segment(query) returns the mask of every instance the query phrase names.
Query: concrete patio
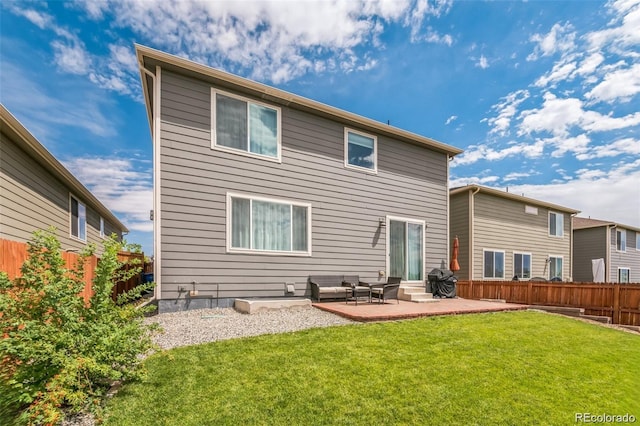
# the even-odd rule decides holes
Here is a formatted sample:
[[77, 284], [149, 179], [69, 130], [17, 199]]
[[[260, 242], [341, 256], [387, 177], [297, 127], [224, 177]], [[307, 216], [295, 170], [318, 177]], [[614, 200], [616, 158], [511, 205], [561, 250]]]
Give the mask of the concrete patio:
[[345, 301], [324, 302], [312, 303], [314, 307], [357, 321], [365, 322], [406, 319], [430, 316], [448, 315], [521, 310], [530, 308], [526, 305], [490, 301], [456, 298], [454, 299], [436, 299], [430, 303], [417, 303], [401, 300], [397, 304], [395, 299], [383, 304], [363, 302], [356, 304], [352, 301], [345, 303]]

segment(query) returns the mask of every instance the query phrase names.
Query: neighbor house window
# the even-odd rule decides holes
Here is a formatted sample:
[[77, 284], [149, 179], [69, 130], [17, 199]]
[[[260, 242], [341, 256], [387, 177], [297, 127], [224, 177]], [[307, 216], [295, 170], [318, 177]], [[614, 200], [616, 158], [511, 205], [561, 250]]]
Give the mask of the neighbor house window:
[[514, 275], [521, 279], [527, 279], [531, 278], [531, 254], [521, 253], [514, 253]]
[[212, 90], [212, 130], [213, 148], [245, 153], [248, 155], [271, 159], [279, 161], [281, 149], [280, 108], [275, 107], [233, 95]]
[[424, 267], [425, 249], [424, 238], [425, 222], [421, 220], [409, 219], [387, 216], [388, 239], [387, 241], [388, 258], [387, 268], [389, 277], [400, 277], [404, 281], [423, 281], [424, 277]]
[[81, 240], [86, 241], [86, 206], [71, 195], [70, 200], [71, 208], [70, 206], [71, 214], [71, 235]]
[[628, 268], [618, 268], [618, 283], [629, 283], [630, 281], [630, 269]]
[[636, 237], [636, 250], [640, 250], [640, 232], [637, 232], [635, 233]]
[[497, 278], [504, 279], [505, 263], [505, 252], [503, 251], [484, 250], [484, 269], [483, 278]]
[[549, 256], [549, 279], [562, 279], [563, 263], [563, 258], [560, 256]]
[[549, 212], [549, 235], [554, 236], [563, 237], [564, 219], [564, 215], [561, 213]]
[[345, 128], [345, 167], [355, 168], [371, 172], [377, 172], [377, 137], [372, 135]]
[[105, 235], [104, 219], [101, 216], [100, 218], [100, 237], [104, 237]]
[[299, 255], [311, 255], [311, 205], [309, 204], [246, 196], [242, 195], [228, 194], [227, 198], [228, 214], [228, 226], [227, 245], [229, 251], [247, 251], [271, 254], [285, 253]]
[[625, 252], [626, 250], [626, 231], [624, 230], [617, 230], [616, 233], [616, 247], [617, 251]]

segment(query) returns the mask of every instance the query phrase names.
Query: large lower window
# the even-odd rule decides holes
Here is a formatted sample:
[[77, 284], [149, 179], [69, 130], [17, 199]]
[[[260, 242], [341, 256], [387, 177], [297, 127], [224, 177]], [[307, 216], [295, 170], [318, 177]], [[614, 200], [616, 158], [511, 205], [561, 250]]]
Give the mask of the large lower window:
[[618, 268], [618, 283], [629, 283], [630, 281], [630, 269], [628, 268]]
[[484, 250], [484, 269], [483, 278], [496, 278], [503, 279], [505, 271], [505, 251]]
[[311, 255], [311, 249], [311, 206], [307, 204], [230, 194], [227, 198], [228, 212], [228, 232], [227, 243], [229, 251], [251, 251], [267, 253], [287, 253], [301, 255]]
[[345, 128], [345, 166], [360, 169], [371, 172], [377, 172], [377, 139], [375, 136]]
[[518, 279], [527, 279], [531, 278], [531, 254], [523, 253], [514, 253], [514, 275], [518, 277]]
[[74, 197], [70, 196], [71, 225], [71, 235], [81, 240], [86, 241], [86, 206]]
[[554, 236], [563, 237], [564, 219], [564, 215], [561, 213], [549, 212], [549, 235]]
[[563, 273], [562, 275], [563, 269], [563, 257], [549, 256], [549, 279], [562, 279]]
[[214, 148], [229, 149], [278, 160], [280, 159], [280, 109], [229, 94], [223, 94], [212, 89], [212, 132]]
[[387, 217], [388, 237], [388, 276], [393, 277], [400, 277], [405, 281], [423, 281], [424, 277], [424, 221]]

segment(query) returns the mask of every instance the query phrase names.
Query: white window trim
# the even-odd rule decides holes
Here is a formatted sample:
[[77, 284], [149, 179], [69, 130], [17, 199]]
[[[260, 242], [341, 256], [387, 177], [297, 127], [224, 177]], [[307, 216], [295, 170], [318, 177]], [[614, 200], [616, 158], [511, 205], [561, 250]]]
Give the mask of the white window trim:
[[[344, 127], [344, 164], [345, 168], [361, 171], [372, 174], [377, 174], [378, 169], [377, 167], [378, 163], [378, 159], [377, 136], [370, 134], [357, 130], [350, 128]], [[373, 139], [374, 143], [374, 168], [372, 169], [367, 168], [350, 164], [349, 165], [348, 152], [348, 133], [353, 133]]]
[[[622, 229], [616, 229], [616, 252], [625, 253], [626, 253], [627, 245], [627, 235], [626, 230]], [[625, 244], [624, 249], [618, 249], [618, 231], [621, 235], [624, 234], [624, 240]]]
[[[282, 163], [282, 126], [281, 122], [282, 112], [281, 108], [276, 106], [224, 91], [216, 89], [212, 87], [210, 99], [211, 105], [211, 149], [259, 159], [278, 163]], [[229, 147], [218, 145], [216, 139], [216, 93], [221, 95], [247, 102], [247, 109], [251, 103], [269, 108], [277, 111], [277, 156], [273, 157]]]
[[551, 258], [558, 259], [562, 259], [562, 269], [560, 278], [564, 281], [564, 268], [565, 264], [564, 261], [564, 257], [563, 255], [559, 255], [549, 254], [547, 258], [549, 259], [547, 275], [548, 275], [548, 279], [550, 280], [555, 277], [551, 277]]
[[[547, 225], [548, 235], [553, 238], [564, 238], [564, 225], [565, 221], [564, 214], [559, 212], [553, 211], [549, 211], [548, 214], [548, 223]], [[563, 218], [562, 221], [562, 230], [561, 228], [562, 235], [555, 235], [550, 233], [551, 231], [551, 225], [550, 227], [551, 219], [551, 214], [559, 215]]]
[[[628, 267], [618, 267], [617, 269], [618, 271], [616, 279], [616, 282], [619, 284], [626, 284], [631, 283], [631, 279], [630, 268]], [[620, 282], [620, 271], [623, 270], [627, 270], [628, 272], [629, 282], [625, 283]]]
[[403, 280], [402, 283], [419, 283], [424, 284], [426, 277], [425, 269], [426, 267], [426, 252], [425, 248], [426, 242], [426, 221], [419, 219], [386, 215], [386, 246], [385, 250], [386, 258], [386, 263], [385, 267], [388, 275], [390, 268], [390, 253], [389, 249], [390, 233], [390, 220], [400, 221], [422, 225], [423, 230], [422, 241], [422, 251], [421, 253], [423, 266], [422, 276], [422, 280]]
[[[487, 248], [483, 248], [483, 253], [482, 272], [483, 280], [494, 280], [498, 281], [507, 279], [506, 268], [506, 254], [505, 250]], [[494, 252], [494, 253], [498, 252], [503, 254], [503, 278], [497, 277], [485, 277], [485, 252]], [[494, 275], [495, 273], [495, 263], [494, 265]]]
[[[532, 274], [533, 264], [533, 257], [532, 253], [528, 252], [520, 252], [514, 251], [513, 254], [513, 274], [511, 275], [515, 276], [516, 275], [515, 266], [515, 257], [517, 254], [522, 255], [528, 255], [530, 258], [530, 274]], [[529, 278], [526, 278], [518, 277], [519, 280], [526, 281], [531, 279], [531, 275]]]
[[[86, 204], [82, 202], [79, 198], [74, 195], [70, 193], [69, 196], [69, 235], [72, 239], [83, 242], [87, 243], [87, 208]], [[78, 204], [78, 211], [80, 205], [83, 205], [85, 209], [85, 220], [84, 227], [85, 227], [84, 231], [85, 239], [83, 239], [78, 236], [73, 235], [72, 232], [73, 217], [72, 210], [72, 199], [75, 199]], [[80, 228], [80, 217], [78, 214], [78, 234], [81, 235]]]
[[104, 229], [105, 231], [105, 226], [104, 218], [102, 217], [100, 217], [100, 221], [99, 223], [100, 229], [99, 227], [100, 236], [101, 238], [105, 238], [105, 234]]
[[[310, 203], [271, 198], [240, 193], [232, 193], [228, 192], [226, 195], [226, 253], [235, 253], [257, 255], [292, 256], [303, 257], [312, 257], [312, 232], [311, 228], [312, 222], [312, 204]], [[233, 197], [239, 198], [283, 204], [294, 206], [307, 207], [307, 236], [308, 250], [304, 252], [295, 251], [260, 250], [256, 249], [236, 248], [232, 248], [232, 200]]]

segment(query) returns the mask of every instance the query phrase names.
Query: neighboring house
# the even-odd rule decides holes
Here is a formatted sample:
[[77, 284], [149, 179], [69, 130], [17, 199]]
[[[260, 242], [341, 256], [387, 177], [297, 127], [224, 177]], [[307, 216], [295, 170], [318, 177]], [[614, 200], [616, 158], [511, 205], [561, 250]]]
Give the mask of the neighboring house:
[[459, 240], [459, 255], [458, 259], [461, 269], [456, 274], [460, 280], [510, 280], [516, 276], [521, 280], [536, 278], [571, 280], [572, 250], [572, 218], [579, 211], [507, 192], [478, 185], [470, 185], [450, 190], [450, 234], [453, 239], [456, 235]]
[[101, 242], [105, 236], [115, 232], [120, 237], [129, 230], [45, 148], [4, 106], [0, 105], [0, 239], [24, 242], [31, 240], [33, 231], [56, 227], [58, 237], [64, 250], [80, 251], [87, 243], [97, 243], [97, 254], [102, 250]]
[[574, 221], [574, 281], [581, 282], [594, 282], [592, 260], [604, 259], [604, 282], [613, 283], [640, 283], [640, 228], [629, 226], [607, 221], [576, 217]]
[[449, 159], [463, 151], [451, 146], [249, 80], [142, 46], [136, 46], [145, 100], [152, 130], [154, 154], [154, 275], [160, 311], [198, 307], [213, 302], [225, 307], [240, 297], [310, 296], [308, 276], [320, 274], [358, 274], [362, 280], [381, 282], [388, 276], [401, 276], [404, 282], [424, 285], [425, 272], [448, 261], [448, 189]]

